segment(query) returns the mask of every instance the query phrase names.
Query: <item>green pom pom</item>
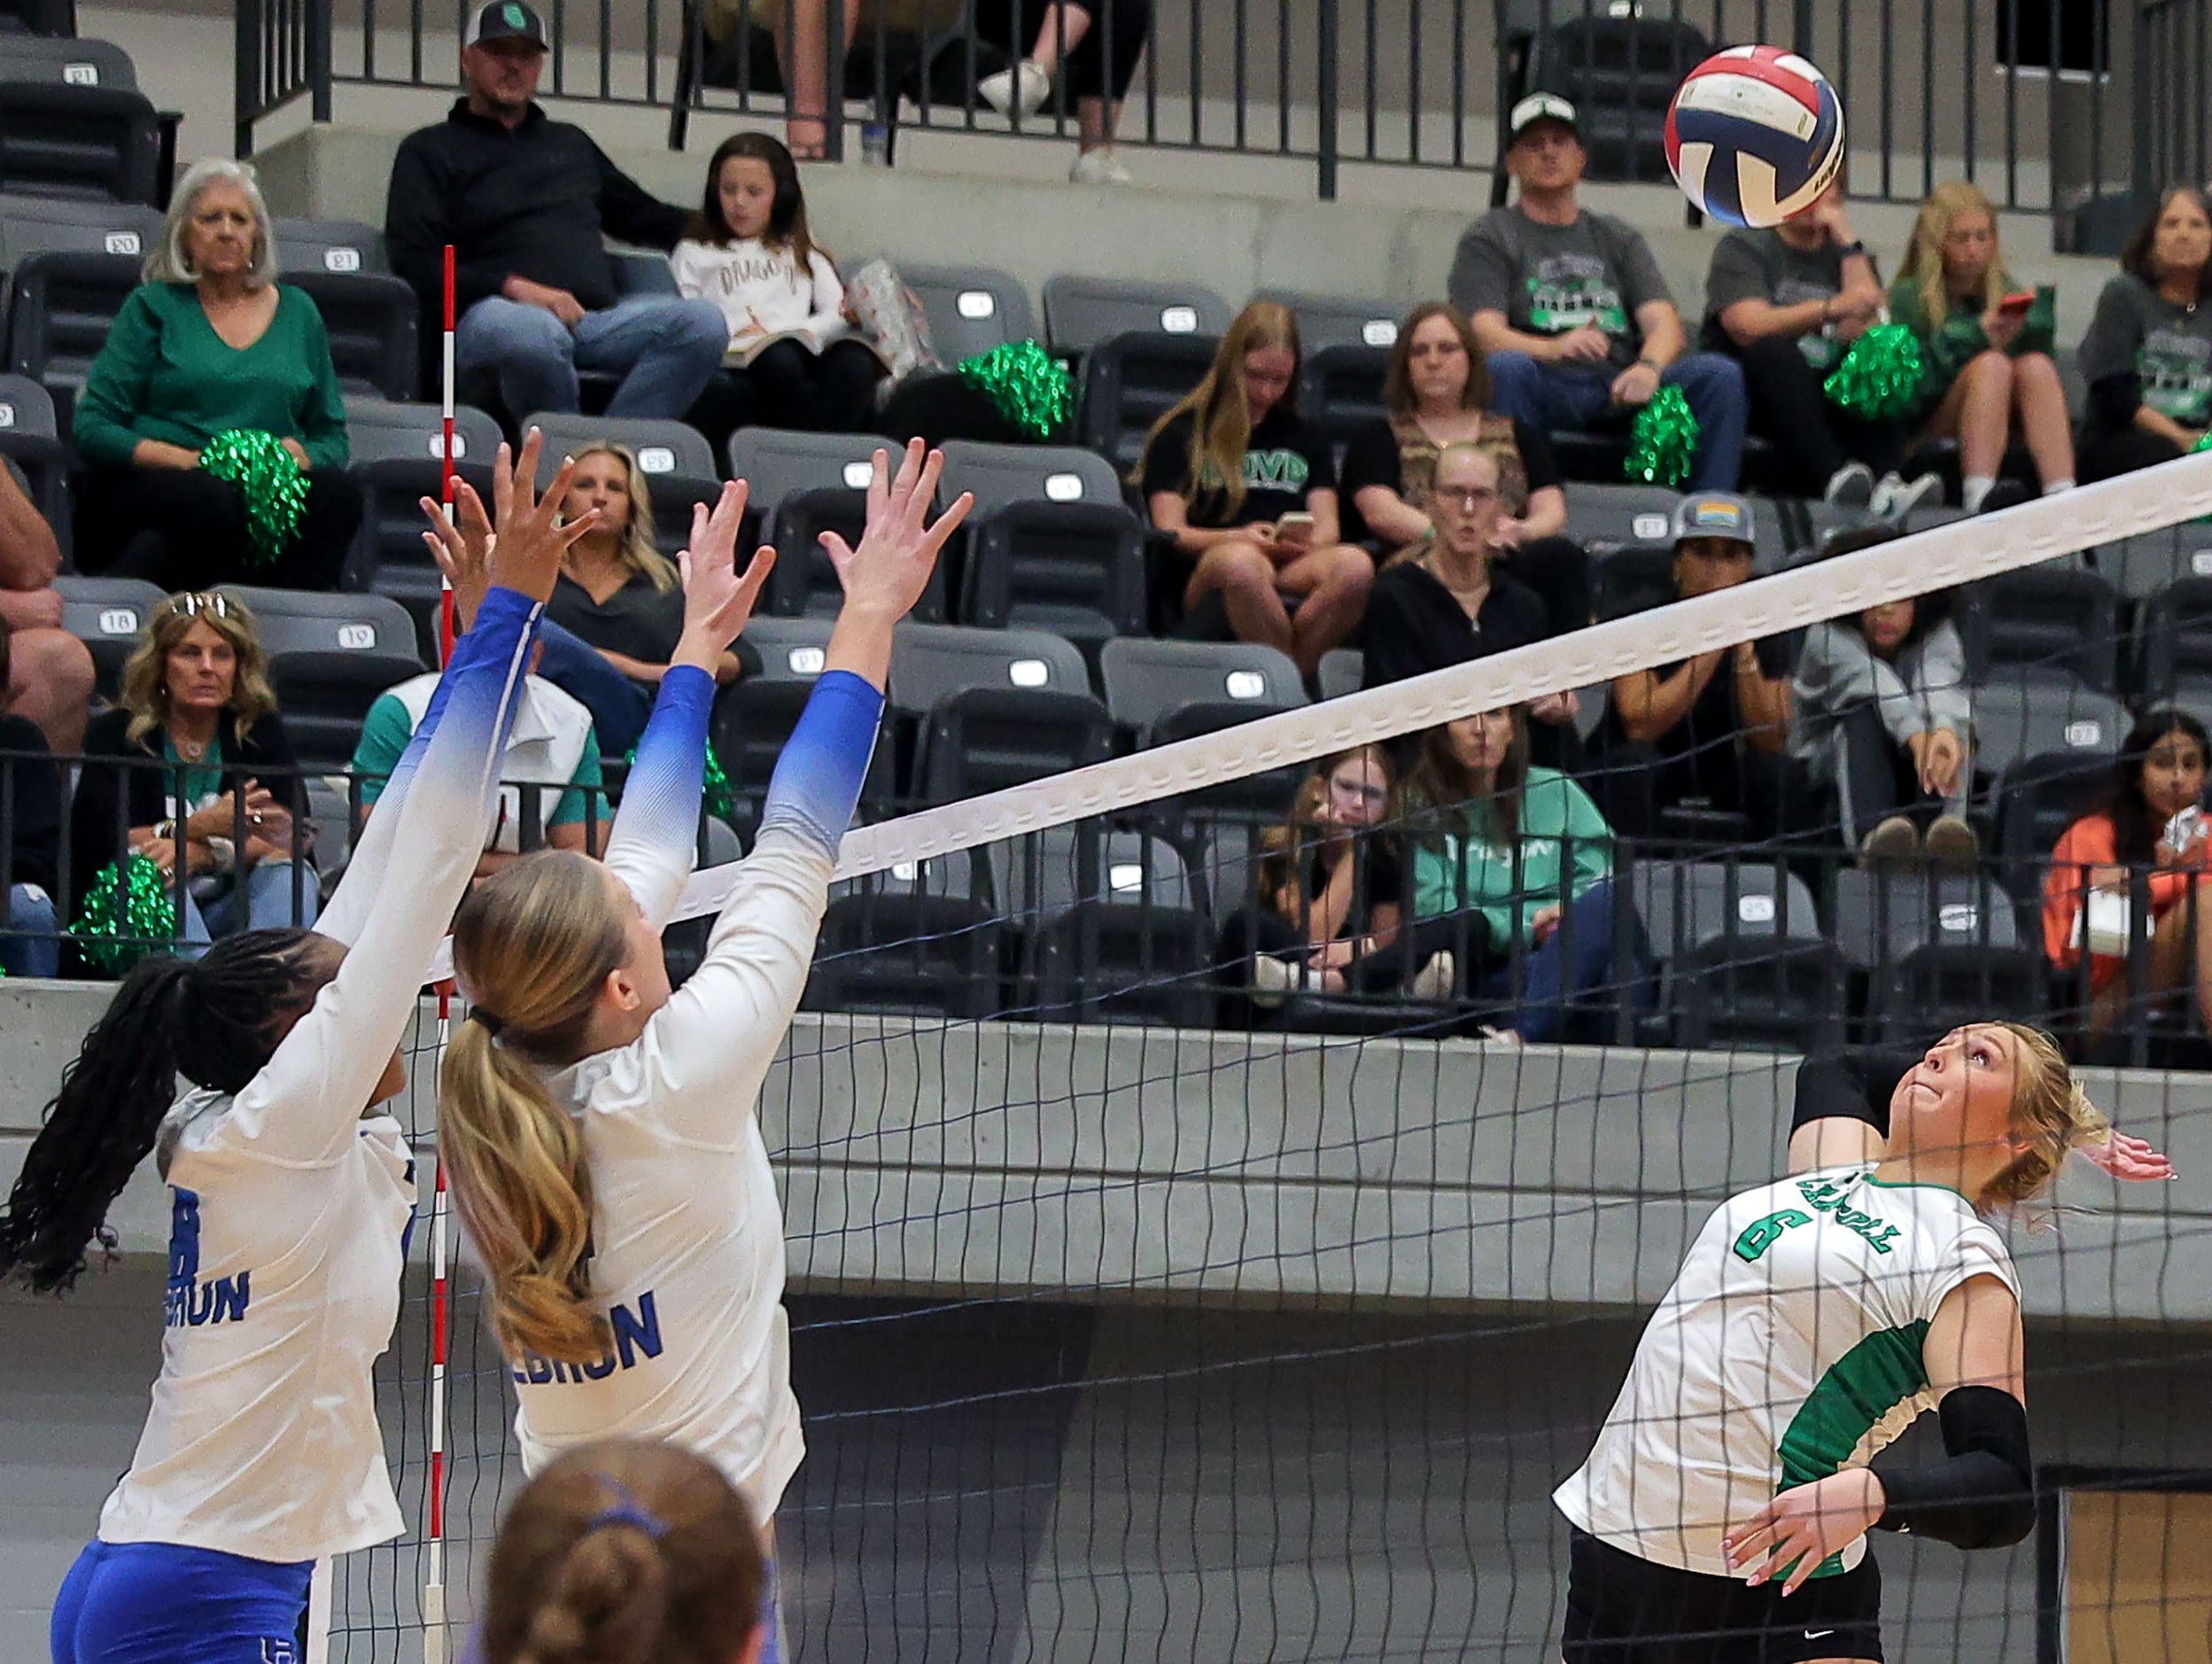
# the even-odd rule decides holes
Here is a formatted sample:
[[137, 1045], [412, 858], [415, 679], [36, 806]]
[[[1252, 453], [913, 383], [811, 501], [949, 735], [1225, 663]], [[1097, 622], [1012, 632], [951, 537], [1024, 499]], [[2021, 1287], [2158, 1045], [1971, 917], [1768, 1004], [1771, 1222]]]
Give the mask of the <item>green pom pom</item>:
[[260, 564], [272, 564], [291, 543], [305, 515], [307, 479], [294, 458], [276, 436], [261, 431], [236, 429], [217, 435], [201, 450], [200, 468], [233, 486], [243, 497], [249, 526], [251, 559]]
[[1625, 472], [1629, 480], [1680, 489], [1688, 477], [1698, 440], [1700, 428], [1683, 392], [1677, 386], [1664, 384], [1635, 418]]
[[2192, 454], [2206, 451], [2212, 448], [2212, 430], [2208, 430], [2196, 442], [2192, 447]]
[[67, 929], [86, 960], [116, 978], [124, 976], [139, 959], [175, 939], [176, 909], [167, 882], [151, 859], [132, 853], [121, 864], [110, 863], [94, 878], [76, 919]]
[[1919, 340], [1908, 326], [1883, 323], [1869, 329], [1854, 342], [1837, 368], [1827, 378], [1823, 385], [1829, 400], [1845, 412], [1867, 420], [1892, 421], [1910, 416], [1920, 406], [1925, 377], [1925, 364]]
[[987, 394], [1003, 416], [1021, 432], [1040, 441], [1049, 440], [1062, 431], [1073, 413], [1074, 399], [1072, 383], [1067, 367], [1033, 339], [1003, 345], [962, 362], [957, 370], [965, 382]]

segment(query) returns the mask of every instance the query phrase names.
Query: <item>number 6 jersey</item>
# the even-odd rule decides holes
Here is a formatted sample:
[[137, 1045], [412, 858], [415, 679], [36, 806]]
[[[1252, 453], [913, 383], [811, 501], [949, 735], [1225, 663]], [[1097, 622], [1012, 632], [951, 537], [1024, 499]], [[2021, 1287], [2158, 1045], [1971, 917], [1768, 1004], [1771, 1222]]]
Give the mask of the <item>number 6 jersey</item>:
[[[1994, 1275], [2018, 1295], [2017, 1278], [2002, 1239], [1956, 1191], [1937, 1186], [1884, 1184], [1862, 1164], [1792, 1177], [1730, 1198], [1708, 1219], [1641, 1339], [1627, 1379], [1584, 1466], [1555, 1491], [1555, 1502], [1572, 1523], [1614, 1546], [1653, 1562], [1706, 1575], [1729, 1575], [1719, 1539], [1778, 1493], [1867, 1462], [1935, 1402], [1921, 1357], [1926, 1333], [1944, 1297], [1975, 1275]], [[1860, 1538], [1814, 1575], [1851, 1569], [1866, 1552]]]

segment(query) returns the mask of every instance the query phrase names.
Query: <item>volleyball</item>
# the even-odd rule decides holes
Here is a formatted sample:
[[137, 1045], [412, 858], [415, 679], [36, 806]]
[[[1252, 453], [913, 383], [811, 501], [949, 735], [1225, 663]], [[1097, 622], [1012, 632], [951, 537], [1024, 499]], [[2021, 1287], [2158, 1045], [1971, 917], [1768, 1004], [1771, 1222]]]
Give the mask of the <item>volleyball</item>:
[[1667, 165], [1692, 205], [1716, 220], [1736, 226], [1773, 227], [1812, 203], [1836, 177], [1844, 153], [1844, 127], [1839, 97], [1825, 75], [1807, 59], [1779, 47], [1732, 47], [1708, 58], [1688, 74], [1669, 105], [1664, 136]]

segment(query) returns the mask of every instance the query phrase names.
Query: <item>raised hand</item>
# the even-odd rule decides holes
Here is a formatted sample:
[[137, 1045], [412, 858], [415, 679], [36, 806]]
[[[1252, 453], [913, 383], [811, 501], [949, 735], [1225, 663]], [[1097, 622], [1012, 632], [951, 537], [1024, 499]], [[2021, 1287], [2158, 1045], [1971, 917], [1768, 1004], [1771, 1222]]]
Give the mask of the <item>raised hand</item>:
[[2084, 1158], [2117, 1179], [2131, 1181], [2169, 1180], [2177, 1176], [2170, 1160], [2146, 1141], [2114, 1130], [2104, 1139], [2077, 1147]]
[[691, 538], [679, 562], [685, 597], [684, 626], [671, 663], [691, 664], [714, 673], [719, 658], [741, 634], [756, 604], [776, 558], [773, 548], [760, 546], [741, 576], [735, 565], [735, 546], [749, 489], [744, 481], [726, 482], [711, 512], [702, 504], [695, 505]]
[[[421, 534], [454, 593], [459, 631], [464, 634], [471, 626], [490, 581], [488, 564], [494, 536], [492, 522], [477, 491], [465, 480], [455, 478], [454, 519], [449, 523], [439, 501], [424, 495], [418, 502], [434, 528]], [[494, 468], [511, 468], [510, 448], [503, 441], [498, 449]]]
[[563, 525], [560, 510], [574, 476], [575, 459], [566, 458], [541, 497], [534, 484], [543, 437], [534, 427], [525, 438], [521, 453], [511, 470], [502, 457], [493, 469], [495, 534], [487, 562], [491, 582], [543, 602], [551, 596], [565, 551], [601, 522], [596, 508]]
[[890, 473], [887, 452], [876, 451], [868, 490], [865, 526], [858, 547], [850, 546], [835, 531], [824, 531], [819, 539], [840, 579], [847, 607], [888, 611], [903, 618], [922, 596], [943, 546], [974, 506], [973, 494], [965, 493], [933, 523], [927, 520], [944, 462], [941, 451], [927, 451], [918, 438], [909, 443], [895, 477]]

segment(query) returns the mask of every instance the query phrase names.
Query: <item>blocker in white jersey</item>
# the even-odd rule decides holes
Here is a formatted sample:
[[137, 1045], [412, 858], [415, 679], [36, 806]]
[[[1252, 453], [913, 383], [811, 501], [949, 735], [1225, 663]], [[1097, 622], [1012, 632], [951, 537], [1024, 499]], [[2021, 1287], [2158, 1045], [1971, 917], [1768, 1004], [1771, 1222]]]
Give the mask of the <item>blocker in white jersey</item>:
[[[1955, 1189], [1932, 1184], [1884, 1184], [1867, 1165], [1801, 1174], [1733, 1197], [1709, 1218], [1641, 1340], [1628, 1378], [1583, 1467], [1557, 1489], [1554, 1500], [1572, 1521], [1600, 1540], [1651, 1562], [1720, 1577], [1731, 1575], [1720, 1538], [1776, 1494], [1866, 1462], [1935, 1402], [1921, 1355], [1929, 1327], [1945, 1297], [1975, 1275], [1993, 1275], [2017, 1296], [2017, 1279], [2003, 1240]], [[1867, 1551], [1861, 1537], [1814, 1575], [1855, 1567]]]

